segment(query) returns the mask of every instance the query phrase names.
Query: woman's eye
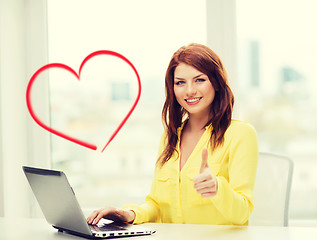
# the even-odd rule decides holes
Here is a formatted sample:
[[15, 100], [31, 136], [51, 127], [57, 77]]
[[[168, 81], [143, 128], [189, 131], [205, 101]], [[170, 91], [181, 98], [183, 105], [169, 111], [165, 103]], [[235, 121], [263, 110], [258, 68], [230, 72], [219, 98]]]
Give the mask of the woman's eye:
[[181, 85], [185, 83], [184, 81], [177, 81], [176, 80], [175, 85]]
[[199, 82], [203, 82], [207, 80], [200, 78], [195, 81]]

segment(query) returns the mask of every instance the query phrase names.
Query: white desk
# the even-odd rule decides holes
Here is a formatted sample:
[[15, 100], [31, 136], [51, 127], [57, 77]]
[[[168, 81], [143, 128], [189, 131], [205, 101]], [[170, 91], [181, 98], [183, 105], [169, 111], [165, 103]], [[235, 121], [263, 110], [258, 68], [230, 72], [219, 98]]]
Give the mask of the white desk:
[[[153, 236], [131, 237], [122, 238], [122, 240], [140, 240], [144, 239], [153, 240], [203, 240], [207, 239], [218, 240], [311, 240], [317, 240], [317, 228], [293, 227], [257, 227], [253, 226], [245, 227], [227, 226], [205, 225], [160, 224], [150, 223], [144, 225], [155, 229], [158, 231]], [[56, 229], [52, 228], [44, 219], [14, 219], [0, 218], [0, 239], [3, 240], [19, 239], [24, 240], [46, 240], [75, 239], [79, 240], [84, 238], [79, 237], [63, 233], [59, 233]]]

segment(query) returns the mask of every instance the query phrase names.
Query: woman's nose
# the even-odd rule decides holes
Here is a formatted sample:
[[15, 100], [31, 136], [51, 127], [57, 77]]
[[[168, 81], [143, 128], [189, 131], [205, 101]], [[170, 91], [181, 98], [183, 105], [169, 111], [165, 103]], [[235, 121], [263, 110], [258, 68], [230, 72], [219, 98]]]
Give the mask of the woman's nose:
[[190, 83], [190, 84], [187, 85], [186, 93], [188, 96], [192, 96], [196, 94], [197, 91], [194, 85]]

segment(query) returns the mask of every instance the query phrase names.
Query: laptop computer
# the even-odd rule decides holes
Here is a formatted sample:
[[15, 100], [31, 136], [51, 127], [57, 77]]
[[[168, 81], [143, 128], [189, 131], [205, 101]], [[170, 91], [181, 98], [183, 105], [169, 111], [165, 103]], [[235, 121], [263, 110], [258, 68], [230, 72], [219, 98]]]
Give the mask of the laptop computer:
[[51, 225], [58, 230], [88, 238], [101, 238], [122, 237], [142, 235], [150, 235], [156, 232], [150, 229], [147, 229], [139, 225], [135, 225], [126, 223], [119, 223], [110, 221], [105, 223], [102, 225], [89, 225], [86, 220], [77, 200], [74, 192], [67, 179], [66, 175], [61, 171], [45, 169], [23, 166], [23, 170], [34, 194], [47, 221]]

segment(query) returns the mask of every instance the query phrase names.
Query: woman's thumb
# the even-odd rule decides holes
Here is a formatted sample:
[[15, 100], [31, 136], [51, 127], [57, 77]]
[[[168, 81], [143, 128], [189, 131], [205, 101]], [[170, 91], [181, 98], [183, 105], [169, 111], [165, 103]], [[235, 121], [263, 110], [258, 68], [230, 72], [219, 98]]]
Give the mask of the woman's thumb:
[[201, 173], [205, 170], [204, 169], [208, 168], [208, 164], [207, 162], [208, 156], [208, 152], [207, 148], [203, 148], [202, 153], [202, 161], [200, 169], [200, 173]]

